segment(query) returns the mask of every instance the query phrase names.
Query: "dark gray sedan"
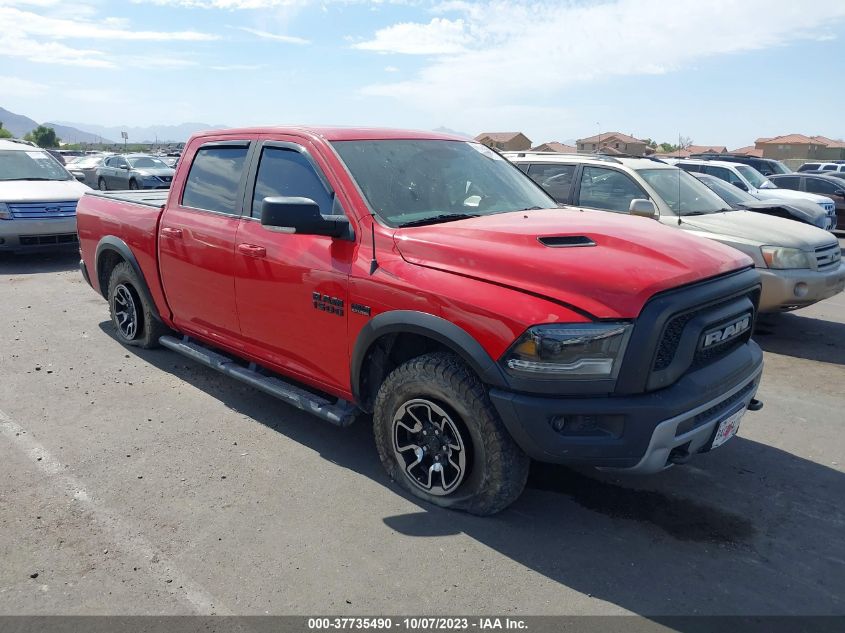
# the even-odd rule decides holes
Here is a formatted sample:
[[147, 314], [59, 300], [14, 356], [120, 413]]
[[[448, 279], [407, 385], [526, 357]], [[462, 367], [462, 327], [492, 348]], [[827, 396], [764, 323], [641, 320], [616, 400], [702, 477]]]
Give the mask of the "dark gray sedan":
[[166, 189], [170, 187], [175, 170], [164, 163], [157, 157], [143, 154], [130, 154], [113, 156], [106, 158], [96, 171], [97, 179], [97, 186], [100, 190], [143, 189]]

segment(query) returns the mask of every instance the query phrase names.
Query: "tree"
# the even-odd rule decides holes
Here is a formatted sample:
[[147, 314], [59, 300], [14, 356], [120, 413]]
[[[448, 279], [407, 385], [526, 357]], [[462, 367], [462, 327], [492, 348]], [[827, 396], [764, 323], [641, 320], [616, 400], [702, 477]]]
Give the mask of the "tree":
[[3, 128], [3, 124], [4, 123], [0, 122], [0, 139], [9, 138], [13, 138], [13, 136], [8, 130]]
[[59, 146], [60, 139], [56, 136], [55, 129], [41, 125], [39, 125], [36, 129], [27, 134], [23, 139], [33, 142], [40, 147], [45, 148], [54, 148]]

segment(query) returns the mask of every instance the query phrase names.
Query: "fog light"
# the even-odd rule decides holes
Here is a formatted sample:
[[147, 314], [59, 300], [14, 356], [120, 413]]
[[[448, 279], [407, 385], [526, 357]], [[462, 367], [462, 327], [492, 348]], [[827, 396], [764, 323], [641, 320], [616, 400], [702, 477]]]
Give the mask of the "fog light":
[[795, 285], [794, 289], [794, 293], [796, 297], [801, 298], [805, 297], [808, 293], [808, 285], [804, 282], [800, 282]]
[[624, 415], [579, 415], [563, 415], [555, 416], [549, 419], [550, 426], [557, 432], [567, 436], [590, 437], [610, 437], [617, 438], [622, 436], [624, 425]]

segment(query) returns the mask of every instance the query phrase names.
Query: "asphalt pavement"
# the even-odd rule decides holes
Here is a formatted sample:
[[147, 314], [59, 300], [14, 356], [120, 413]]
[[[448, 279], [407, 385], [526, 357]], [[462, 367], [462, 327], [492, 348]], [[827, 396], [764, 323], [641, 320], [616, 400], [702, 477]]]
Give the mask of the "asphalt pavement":
[[629, 477], [535, 465], [525, 494], [508, 511], [484, 519], [423, 505], [401, 492], [382, 472], [366, 418], [347, 429], [338, 429], [166, 350], [126, 349], [114, 339], [105, 301], [83, 283], [75, 255], [0, 256], [0, 487], [0, 614], [621, 614], [845, 614], [845, 295], [795, 313], [763, 318], [755, 336], [767, 354], [760, 394], [764, 410], [744, 416], [738, 437], [690, 464], [651, 476]]

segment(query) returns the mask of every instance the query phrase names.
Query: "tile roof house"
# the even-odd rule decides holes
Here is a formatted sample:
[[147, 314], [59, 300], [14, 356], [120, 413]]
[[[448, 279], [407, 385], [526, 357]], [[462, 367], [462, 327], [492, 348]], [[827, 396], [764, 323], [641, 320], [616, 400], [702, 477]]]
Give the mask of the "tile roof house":
[[745, 147], [738, 148], [731, 151], [731, 153], [735, 154], [739, 154], [748, 156], [762, 158], [763, 156], [763, 149], [758, 149], [754, 146], [743, 146]]
[[694, 145], [689, 145], [686, 149], [690, 154], [707, 153], [727, 153], [727, 146], [716, 146]]
[[822, 136], [815, 136], [811, 137], [801, 134], [790, 134], [769, 138], [758, 138], [755, 143], [755, 148], [763, 151], [763, 157], [776, 159], [835, 160], [845, 158], [845, 142], [835, 140]]
[[532, 151], [545, 152], [572, 153], [576, 153], [578, 148], [558, 142], [553, 141], [551, 142], [544, 143], [532, 148]]
[[521, 132], [495, 132], [493, 133], [482, 133], [475, 137], [475, 140], [491, 148], [506, 151], [522, 151], [531, 149], [531, 140]]
[[[577, 149], [578, 153], [595, 153], [604, 152], [621, 154], [642, 155], [646, 155], [646, 141], [618, 132], [608, 132], [577, 140]], [[608, 150], [616, 150], [611, 152]]]

